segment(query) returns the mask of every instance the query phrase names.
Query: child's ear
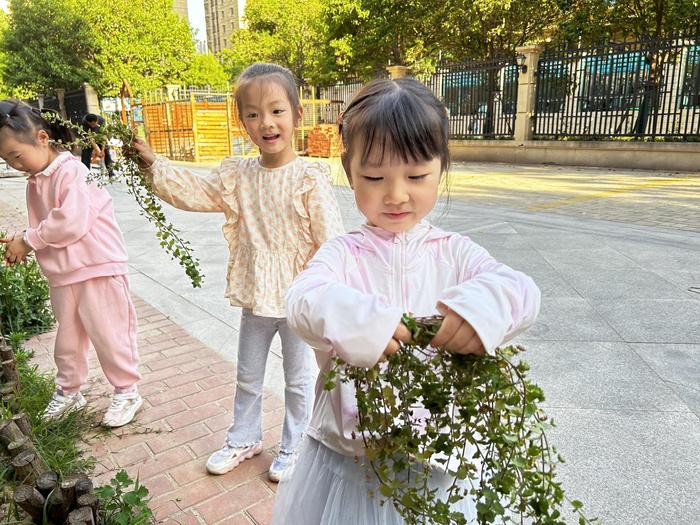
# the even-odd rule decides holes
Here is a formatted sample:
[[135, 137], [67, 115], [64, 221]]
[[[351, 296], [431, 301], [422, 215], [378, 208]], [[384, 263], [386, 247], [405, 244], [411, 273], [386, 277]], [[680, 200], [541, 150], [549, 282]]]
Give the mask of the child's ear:
[[297, 109], [297, 114], [295, 123], [295, 127], [299, 126], [302, 121], [303, 117], [304, 110], [302, 105], [300, 104]]
[[38, 144], [43, 145], [48, 145], [50, 141], [50, 138], [48, 134], [45, 130], [41, 129], [39, 131], [38, 129], [36, 136]]

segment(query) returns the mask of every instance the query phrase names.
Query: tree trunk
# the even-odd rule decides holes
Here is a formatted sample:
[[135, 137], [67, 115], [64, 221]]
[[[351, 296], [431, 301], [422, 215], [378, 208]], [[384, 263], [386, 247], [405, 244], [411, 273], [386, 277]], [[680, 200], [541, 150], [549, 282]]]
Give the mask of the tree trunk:
[[43, 515], [43, 509], [45, 500], [41, 493], [33, 487], [29, 485], [21, 485], [15, 490], [13, 498], [15, 503], [31, 516], [32, 520], [36, 523], [42, 523]]
[[25, 413], [19, 413], [12, 416], [12, 420], [17, 426], [22, 433], [26, 436], [31, 436], [32, 432], [32, 428], [30, 423]]
[[67, 512], [66, 503], [64, 502], [62, 492], [59, 490], [54, 490], [47, 499], [47, 513], [49, 520], [55, 523], [64, 523], [67, 516]]
[[7, 381], [0, 389], [0, 399], [5, 399], [6, 397], [14, 395], [19, 389], [19, 386], [17, 382], [11, 382]]
[[5, 361], [14, 358], [14, 354], [12, 349], [7, 343], [4, 337], [0, 333], [0, 360]]
[[63, 498], [66, 504], [66, 508], [69, 509], [73, 508], [77, 506], [75, 503], [77, 499], [76, 490], [76, 484], [83, 479], [85, 479], [85, 476], [70, 476], [61, 481], [60, 485], [60, 489], [63, 495]]
[[9, 419], [7, 420], [0, 420], [0, 444], [6, 449], [9, 445], [9, 444], [22, 438], [24, 434], [13, 420]]
[[44, 472], [48, 470], [43, 460], [34, 453], [28, 450], [20, 452], [11, 462], [11, 465], [20, 479], [24, 480], [28, 483], [32, 483]]
[[[79, 479], [75, 485], [76, 497], [78, 500], [82, 496], [87, 494], [91, 494], [93, 489], [93, 484], [91, 480], [87, 478]], [[79, 506], [84, 506], [83, 504]]]
[[2, 373], [5, 383], [14, 383], [19, 385], [19, 377], [16, 368], [16, 363], [14, 359], [3, 360], [1, 364], [2, 369]]
[[58, 483], [58, 473], [51, 471], [46, 471], [41, 474], [37, 479], [36, 484], [37, 489], [46, 497], [47, 497], [49, 493], [57, 487]]
[[85, 507], [74, 510], [69, 514], [67, 523], [70, 525], [95, 525], [95, 522], [92, 510], [88, 507]]
[[77, 504], [78, 508], [91, 508], [92, 512], [95, 523], [99, 523], [99, 499], [93, 494], [84, 494], [77, 498]]
[[29, 438], [23, 435], [22, 437], [15, 441], [14, 441], [7, 446], [7, 451], [10, 457], [12, 458], [16, 457], [20, 453], [24, 451], [28, 451], [36, 454], [36, 450], [33, 444]]

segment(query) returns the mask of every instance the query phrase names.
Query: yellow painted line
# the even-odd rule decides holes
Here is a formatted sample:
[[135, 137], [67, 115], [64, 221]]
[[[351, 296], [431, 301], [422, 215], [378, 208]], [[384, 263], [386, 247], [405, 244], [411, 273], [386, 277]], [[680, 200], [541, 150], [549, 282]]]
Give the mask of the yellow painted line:
[[654, 188], [692, 181], [699, 179], [692, 177], [686, 177], [667, 180], [652, 181], [644, 183], [622, 187], [617, 189], [569, 198], [546, 202], [528, 207], [528, 211], [541, 211], [579, 203], [591, 200], [612, 197], [625, 193], [636, 191], [642, 189]]

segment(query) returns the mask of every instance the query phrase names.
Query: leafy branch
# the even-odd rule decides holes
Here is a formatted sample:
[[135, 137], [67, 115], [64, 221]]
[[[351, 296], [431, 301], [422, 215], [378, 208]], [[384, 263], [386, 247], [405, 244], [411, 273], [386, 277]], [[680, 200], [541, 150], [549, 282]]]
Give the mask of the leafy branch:
[[[493, 356], [461, 355], [430, 347], [430, 343], [440, 326], [443, 317], [413, 318], [405, 314], [403, 321], [412, 333], [412, 341], [370, 369], [349, 366], [337, 357], [325, 380], [325, 390], [332, 390], [338, 380], [355, 384], [359, 426], [353, 437], [361, 436], [367, 458], [379, 482], [379, 494], [392, 502], [408, 525], [429, 523], [463, 525], [468, 521], [462, 513], [451, 510], [453, 504], [468, 497], [476, 502], [476, 523], [508, 523], [565, 524], [561, 509], [565, 500], [569, 502], [580, 524], [598, 523], [583, 516], [581, 501], [567, 499], [559, 482], [555, 480], [556, 465], [565, 461], [548, 442], [545, 431], [554, 426], [538, 405], [545, 399], [542, 390], [526, 378], [528, 365], [516, 357], [525, 349], [519, 346], [500, 347]], [[448, 479], [447, 487], [435, 487], [435, 477]]]
[[173, 259], [177, 259], [191, 280], [193, 287], [200, 287], [203, 277], [198, 260], [194, 256], [190, 243], [181, 237], [180, 233], [167, 219], [150, 183], [143, 175], [139, 166], [139, 157], [133, 146], [136, 135], [134, 130], [117, 119], [108, 120], [96, 131], [85, 131], [82, 127], [65, 120], [56, 114], [44, 113], [44, 118], [70, 128], [77, 138], [69, 144], [58, 141], [58, 145], [70, 149], [77, 147], [82, 149], [91, 148], [93, 144], [107, 144], [111, 139], [115, 139], [121, 143], [123, 155], [114, 161], [114, 176], [110, 177], [104, 168], [97, 174], [91, 173], [90, 180], [96, 182], [101, 186], [121, 180], [125, 183], [129, 194], [133, 197], [140, 209], [140, 214], [156, 226], [156, 234], [161, 246]]

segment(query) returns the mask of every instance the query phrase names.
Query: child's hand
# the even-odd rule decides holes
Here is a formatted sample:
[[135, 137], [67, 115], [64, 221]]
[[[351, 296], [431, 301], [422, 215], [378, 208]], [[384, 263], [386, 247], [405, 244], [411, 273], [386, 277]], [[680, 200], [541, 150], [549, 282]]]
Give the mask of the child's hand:
[[444, 319], [439, 330], [431, 341], [431, 345], [454, 353], [484, 355], [485, 349], [481, 340], [471, 325], [461, 317], [446, 306], [439, 302], [437, 308], [444, 317]]
[[11, 265], [22, 262], [25, 262], [27, 256], [33, 249], [24, 241], [22, 232], [10, 238], [4, 238], [0, 239], [0, 242], [8, 245], [5, 252], [5, 261]]
[[137, 137], [133, 141], [132, 146], [124, 146], [123, 150], [123, 154], [128, 157], [134, 154], [138, 155], [139, 159], [138, 164], [141, 169], [148, 169], [155, 161], [155, 155], [148, 143], [142, 139]]
[[400, 321], [392, 337], [386, 347], [380, 359], [382, 361], [385, 357], [394, 353], [398, 350], [400, 346], [400, 342], [408, 343], [411, 339], [411, 334], [407, 327]]

